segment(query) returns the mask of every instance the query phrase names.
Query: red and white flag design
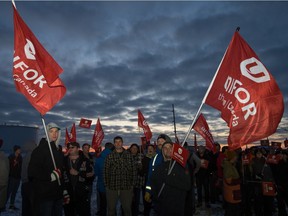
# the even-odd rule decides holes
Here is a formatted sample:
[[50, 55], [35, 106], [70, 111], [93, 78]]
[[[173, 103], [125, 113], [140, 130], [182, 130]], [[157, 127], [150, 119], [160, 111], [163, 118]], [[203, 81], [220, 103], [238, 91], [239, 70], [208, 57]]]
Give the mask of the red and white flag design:
[[104, 138], [104, 132], [101, 125], [100, 121], [99, 117], [95, 126], [95, 129], [92, 141], [92, 149], [93, 147], [96, 151], [101, 145], [102, 141]]
[[148, 142], [150, 141], [152, 137], [152, 133], [149, 127], [149, 126], [146, 121], [143, 115], [139, 109], [138, 112], [138, 126], [144, 129], [143, 130], [143, 131], [147, 141]]
[[93, 121], [88, 119], [82, 118], [81, 119], [79, 125], [79, 127], [85, 128], [89, 129], [91, 126], [92, 122]]
[[180, 145], [176, 143], [173, 144], [172, 154], [172, 158], [176, 161], [182, 166], [185, 167], [186, 165], [187, 160], [189, 156], [189, 151]]
[[209, 128], [208, 124], [203, 114], [201, 113], [198, 118], [193, 127], [193, 129], [199, 133], [206, 141], [206, 148], [214, 152], [215, 152], [215, 149], [214, 140]]
[[221, 116], [226, 122], [230, 129], [228, 140], [229, 149], [236, 149], [242, 146], [269, 136], [275, 132], [282, 117], [284, 109], [283, 97], [279, 88], [274, 79], [255, 53], [237, 31], [236, 31], [222, 60], [212, 82], [211, 86], [203, 100], [203, 102], [221, 111]]
[[22, 93], [33, 106], [43, 115], [47, 113], [51, 109], [65, 96], [66, 89], [59, 76], [64, 71], [40, 43], [26, 24], [22, 19], [13, 4], [14, 18], [14, 47], [13, 70], [13, 78], [17, 90]]

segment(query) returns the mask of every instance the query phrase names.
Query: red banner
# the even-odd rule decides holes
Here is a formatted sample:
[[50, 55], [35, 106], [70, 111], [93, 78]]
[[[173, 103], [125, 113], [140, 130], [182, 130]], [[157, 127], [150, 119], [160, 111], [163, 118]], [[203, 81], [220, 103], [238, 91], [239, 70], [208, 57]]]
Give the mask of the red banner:
[[81, 118], [79, 125], [79, 127], [85, 128], [89, 129], [91, 127], [92, 121], [92, 120]]
[[69, 141], [70, 143], [70, 137], [67, 129], [66, 127], [65, 140], [65, 145], [67, 148]]
[[63, 70], [47, 51], [43, 47], [22, 19], [13, 5], [14, 17], [14, 47], [13, 70], [13, 78], [17, 91], [21, 92], [34, 107], [43, 115], [47, 113], [51, 109], [65, 96], [66, 89], [59, 76]]
[[205, 97], [203, 102], [221, 111], [221, 116], [226, 122], [230, 129], [230, 133], [228, 139], [229, 148], [233, 150], [245, 145], [269, 136], [275, 132], [282, 117], [284, 109], [283, 97], [279, 88], [274, 79], [259, 59], [255, 52], [254, 52], [237, 31], [236, 31], [213, 79], [212, 84]]
[[70, 142], [76, 142], [76, 126], [74, 122], [71, 128], [70, 134], [69, 138], [70, 136]]
[[201, 113], [198, 118], [193, 127], [193, 129], [199, 133], [206, 141], [206, 148], [214, 152], [215, 152], [215, 148], [214, 141], [212, 134], [211, 135], [210, 130], [205, 118], [203, 114]]
[[101, 125], [100, 121], [99, 117], [95, 126], [95, 129], [92, 141], [92, 149], [93, 147], [96, 151], [101, 145], [102, 141], [104, 138], [104, 132]]
[[184, 148], [180, 145], [176, 143], [173, 144], [172, 154], [172, 158], [176, 161], [182, 166], [185, 167], [189, 154], [189, 151], [188, 150]]
[[143, 115], [139, 109], [138, 111], [138, 126], [144, 129], [143, 130], [143, 131], [147, 141], [148, 142], [150, 141], [152, 137], [152, 133]]

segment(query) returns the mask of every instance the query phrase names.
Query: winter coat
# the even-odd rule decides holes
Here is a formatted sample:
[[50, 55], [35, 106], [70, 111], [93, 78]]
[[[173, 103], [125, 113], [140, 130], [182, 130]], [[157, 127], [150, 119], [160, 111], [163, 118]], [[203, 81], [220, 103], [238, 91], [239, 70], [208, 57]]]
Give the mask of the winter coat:
[[[187, 168], [183, 168], [180, 164], [176, 163], [170, 175], [167, 176], [170, 165], [170, 161], [166, 161], [157, 166], [151, 176], [151, 187], [153, 202], [155, 204], [155, 208], [157, 215], [162, 216], [167, 216], [171, 215], [178, 216], [184, 215], [185, 205], [185, 200], [188, 192], [191, 188], [192, 184], [191, 181], [190, 174]], [[164, 182], [165, 186], [162, 191], [159, 197], [158, 196], [161, 188]]]
[[104, 193], [105, 191], [104, 179], [103, 175], [104, 169], [104, 163], [107, 156], [109, 154], [113, 151], [109, 150], [111, 149], [105, 148], [101, 153], [99, 157], [95, 160], [94, 168], [95, 176], [97, 176], [97, 190], [100, 192]]
[[[61, 185], [59, 185], [58, 180], [51, 182], [51, 174], [54, 169], [54, 167], [47, 140], [44, 138], [42, 138], [38, 146], [33, 150], [30, 161], [28, 167], [28, 175], [29, 179], [32, 183], [32, 186], [34, 190], [36, 198], [41, 201], [50, 201], [60, 199], [63, 197], [63, 190], [62, 188], [63, 182], [61, 177]], [[63, 166], [64, 168], [64, 157], [62, 152], [56, 148], [55, 142], [51, 142], [50, 144], [57, 168], [61, 170], [62, 176], [64, 172]]]

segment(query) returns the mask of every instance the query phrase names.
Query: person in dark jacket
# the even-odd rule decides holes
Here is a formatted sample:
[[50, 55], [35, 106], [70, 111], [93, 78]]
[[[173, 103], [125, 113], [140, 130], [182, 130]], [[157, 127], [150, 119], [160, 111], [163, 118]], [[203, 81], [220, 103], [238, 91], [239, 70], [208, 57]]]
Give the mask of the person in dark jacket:
[[[185, 201], [187, 196], [187, 192], [191, 189], [191, 180], [189, 171], [188, 167], [184, 169], [180, 164], [176, 163], [170, 175], [167, 174], [173, 162], [171, 157], [172, 153], [173, 143], [171, 142], [165, 142], [162, 146], [162, 153], [164, 160], [164, 162], [157, 166], [151, 176], [151, 189], [152, 193], [153, 203], [155, 203], [155, 210], [158, 216], [185, 216]], [[163, 187], [164, 182], [165, 186]]]
[[97, 207], [97, 210], [96, 215], [99, 216], [106, 216], [107, 214], [107, 207], [106, 192], [104, 182], [103, 174], [105, 158], [113, 151], [114, 147], [114, 146], [111, 142], [107, 142], [106, 144], [105, 142], [105, 148], [101, 153], [99, 157], [97, 158], [96, 159], [94, 167], [95, 174], [97, 178], [97, 191], [99, 199]]
[[8, 157], [10, 166], [9, 178], [8, 185], [7, 202], [8, 202], [10, 198], [10, 204], [9, 209], [16, 210], [18, 210], [18, 208], [14, 205], [17, 192], [20, 185], [21, 175], [22, 161], [21, 150], [20, 146], [16, 145], [13, 148], [13, 153]]
[[90, 160], [82, 154], [79, 154], [79, 150], [80, 146], [78, 142], [72, 142], [68, 144], [69, 154], [65, 158], [65, 170], [67, 170], [67, 178], [65, 178], [65, 184], [69, 194], [70, 194], [70, 202], [66, 205], [64, 205], [64, 209], [65, 215], [70, 216], [91, 216], [90, 197], [90, 190], [89, 188], [91, 179], [95, 177], [91, 175], [93, 168], [93, 166]]
[[[46, 127], [50, 143], [48, 143], [46, 139], [42, 138], [38, 146], [32, 152], [30, 161], [28, 167], [28, 177], [31, 182], [35, 198], [33, 202], [33, 207], [34, 215], [47, 216], [61, 216], [63, 208], [62, 206], [63, 202], [63, 194], [67, 195], [63, 189], [63, 185], [64, 161], [64, 157], [62, 152], [58, 146], [60, 138], [60, 128], [54, 123], [49, 123]], [[50, 150], [48, 145], [50, 145], [51, 149], [54, 159], [56, 167], [55, 169]]]

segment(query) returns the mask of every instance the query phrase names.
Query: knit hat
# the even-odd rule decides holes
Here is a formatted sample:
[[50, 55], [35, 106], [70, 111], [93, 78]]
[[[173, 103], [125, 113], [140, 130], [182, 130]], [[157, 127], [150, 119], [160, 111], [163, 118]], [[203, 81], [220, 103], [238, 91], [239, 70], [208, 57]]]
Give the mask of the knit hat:
[[157, 139], [157, 141], [161, 138], [165, 140], [167, 142], [172, 142], [171, 138], [167, 135], [165, 134], [160, 134]]
[[173, 146], [174, 143], [171, 141], [167, 141], [165, 142], [164, 142], [162, 146], [162, 151], [163, 149], [163, 147], [167, 144], [171, 144]]
[[56, 124], [52, 122], [50, 123], [46, 126], [47, 130], [48, 133], [49, 131], [49, 130], [53, 128], [57, 128], [58, 130], [58, 138], [55, 142], [56, 146], [58, 146], [60, 141], [61, 133], [61, 128]]
[[234, 151], [226, 151], [227, 160], [229, 161], [233, 159], [233, 158], [237, 156], [236, 152]]
[[48, 124], [47, 127], [47, 131], [48, 131], [53, 128], [58, 128], [56, 129], [61, 130], [59, 126], [56, 124], [52, 122]]

